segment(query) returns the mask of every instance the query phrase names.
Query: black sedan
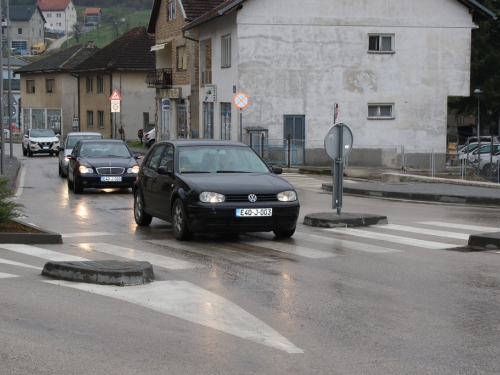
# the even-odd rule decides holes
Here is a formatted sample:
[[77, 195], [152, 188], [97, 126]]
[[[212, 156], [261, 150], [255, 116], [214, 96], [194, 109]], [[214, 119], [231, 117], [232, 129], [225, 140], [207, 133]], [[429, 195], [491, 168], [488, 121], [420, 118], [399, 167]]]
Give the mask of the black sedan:
[[84, 188], [131, 188], [136, 180], [139, 172], [139, 166], [137, 162], [138, 156], [134, 156], [128, 147], [122, 140], [98, 139], [79, 140], [68, 157], [69, 161], [68, 166], [68, 188], [73, 189], [76, 194], [82, 193]]
[[148, 152], [141, 166], [137, 180], [133, 188], [134, 196], [134, 215], [136, 223], [140, 226], [148, 226], [154, 216], [172, 223], [174, 237], [179, 240], [189, 240], [194, 233], [236, 233], [273, 231], [277, 237], [289, 237], [294, 234], [300, 207], [296, 191], [291, 184], [276, 175], [282, 173], [282, 169], [278, 167], [270, 167], [249, 147], [241, 142], [206, 140], [170, 140], [156, 143]]

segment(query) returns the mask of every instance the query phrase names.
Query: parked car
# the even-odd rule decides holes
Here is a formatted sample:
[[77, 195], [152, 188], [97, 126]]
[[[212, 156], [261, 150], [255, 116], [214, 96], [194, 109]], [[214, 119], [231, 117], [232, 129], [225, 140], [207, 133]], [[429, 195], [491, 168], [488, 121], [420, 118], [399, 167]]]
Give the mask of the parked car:
[[104, 139], [83, 139], [78, 141], [68, 158], [68, 178], [67, 183], [69, 189], [73, 189], [76, 194], [81, 194], [85, 188], [132, 188], [139, 172], [139, 166], [137, 162], [138, 156], [134, 156], [124, 141], [120, 140]]
[[[497, 136], [480, 136], [481, 145], [482, 144], [491, 144], [492, 139], [493, 139], [493, 143], [500, 143], [500, 138]], [[472, 136], [474, 137], [469, 137], [466, 143], [457, 146], [457, 151], [463, 150], [462, 149], [466, 146], [472, 144], [477, 144], [478, 140], [477, 136]]]
[[59, 175], [63, 177], [67, 177], [68, 165], [68, 156], [72, 151], [77, 142], [82, 139], [103, 139], [102, 134], [95, 132], [69, 132], [66, 136], [63, 142], [59, 147]]
[[52, 129], [27, 129], [22, 140], [22, 150], [24, 156], [33, 156], [33, 154], [43, 153], [47, 153], [51, 155], [59, 156], [59, 147], [60, 143], [59, 139], [59, 135], [56, 135]]
[[490, 153], [496, 153], [499, 149], [500, 151], [500, 144], [493, 144], [493, 148], [491, 144], [484, 144], [486, 145], [481, 145], [481, 147], [480, 148], [476, 148], [473, 152], [469, 153], [469, 163], [478, 165], [477, 164], [477, 162], [479, 158], [479, 154], [481, 159], [484, 159], [489, 158]]
[[142, 141], [145, 146], [149, 148], [155, 143], [155, 127], [144, 134]]
[[[495, 175], [498, 173], [498, 167], [500, 160], [500, 149], [493, 153], [494, 154], [489, 154], [485, 156], [482, 155], [480, 160], [479, 163], [479, 168], [482, 174], [486, 175], [490, 175], [490, 170], [493, 175]], [[477, 168], [478, 161], [476, 160], [473, 165]]]
[[278, 237], [289, 237], [294, 234], [300, 207], [296, 191], [290, 183], [276, 175], [283, 173], [280, 167], [270, 167], [247, 145], [239, 142], [211, 140], [180, 140], [158, 141], [147, 153], [140, 169], [137, 181], [134, 185], [134, 219], [139, 226], [146, 226], [150, 224], [153, 216], [172, 223], [174, 237], [178, 240], [189, 240], [194, 233], [216, 233], [273, 232]]

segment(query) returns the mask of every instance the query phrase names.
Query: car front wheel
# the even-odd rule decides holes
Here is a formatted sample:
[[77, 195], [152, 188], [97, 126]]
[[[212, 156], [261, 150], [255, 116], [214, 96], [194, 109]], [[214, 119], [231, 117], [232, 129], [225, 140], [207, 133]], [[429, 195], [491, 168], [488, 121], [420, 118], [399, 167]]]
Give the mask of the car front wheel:
[[276, 237], [281, 238], [288, 238], [292, 236], [293, 236], [294, 232], [295, 232], [295, 228], [294, 228], [290, 230], [277, 230], [273, 231]]
[[73, 182], [73, 190], [75, 194], [82, 194], [83, 192], [83, 187], [82, 183], [76, 175], [74, 175]]
[[135, 193], [134, 198], [134, 217], [137, 225], [142, 226], [149, 226], [152, 220], [152, 216], [150, 215], [145, 212], [145, 206], [143, 200], [142, 195], [138, 189]]
[[27, 150], [23, 147], [25, 146], [22, 146], [22, 148], [23, 156], [27, 156], [28, 154]]
[[187, 227], [187, 216], [181, 199], [177, 198], [174, 203], [172, 210], [172, 224], [174, 237], [178, 240], [183, 241], [189, 240], [193, 235]]

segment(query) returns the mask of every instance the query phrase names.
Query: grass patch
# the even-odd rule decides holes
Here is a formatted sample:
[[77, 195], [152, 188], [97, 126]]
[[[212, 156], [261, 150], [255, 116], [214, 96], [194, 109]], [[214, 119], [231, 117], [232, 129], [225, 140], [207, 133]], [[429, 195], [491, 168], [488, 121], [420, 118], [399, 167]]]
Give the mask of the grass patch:
[[144, 146], [140, 140], [129, 140], [125, 143], [131, 148], [143, 148]]

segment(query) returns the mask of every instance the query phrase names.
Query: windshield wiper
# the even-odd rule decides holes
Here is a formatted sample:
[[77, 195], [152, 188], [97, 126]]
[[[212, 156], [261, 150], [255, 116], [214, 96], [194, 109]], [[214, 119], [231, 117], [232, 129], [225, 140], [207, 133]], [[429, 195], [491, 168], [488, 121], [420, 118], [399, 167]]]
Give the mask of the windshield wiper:
[[217, 171], [217, 173], [251, 173], [253, 172], [245, 171], [230, 171], [220, 170], [222, 171]]

